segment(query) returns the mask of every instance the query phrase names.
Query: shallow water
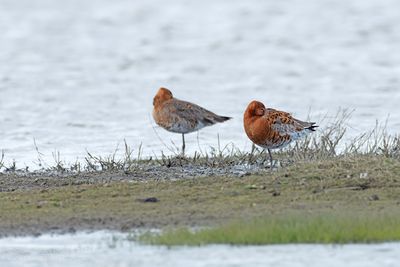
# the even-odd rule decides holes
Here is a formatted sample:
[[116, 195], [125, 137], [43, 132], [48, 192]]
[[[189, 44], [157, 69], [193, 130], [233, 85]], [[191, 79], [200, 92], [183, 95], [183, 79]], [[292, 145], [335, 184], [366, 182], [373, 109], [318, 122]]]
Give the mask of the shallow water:
[[176, 267], [183, 266], [233, 266], [237, 267], [244, 266], [286, 266], [290, 267], [301, 266], [358, 266], [362, 267], [375, 266], [398, 266], [400, 261], [400, 243], [395, 243], [360, 245], [284, 245], [262, 246], [238, 246], [214, 245], [199, 247], [182, 247], [170, 248], [155, 246], [144, 246], [127, 240], [127, 236], [123, 234], [104, 232], [89, 233], [82, 233], [71, 235], [44, 235], [37, 238], [33, 237], [11, 238], [0, 239], [0, 264], [7, 267], [22, 266], [30, 267], [57, 266], [133, 266], [137, 267], [144, 266], [172, 266]]
[[186, 137], [188, 152], [217, 146], [217, 134], [221, 135], [221, 147], [233, 141], [239, 148], [250, 149], [250, 144], [242, 130], [242, 114], [249, 100], [259, 99], [268, 106], [292, 112], [301, 119], [311, 114], [312, 120], [318, 121], [326, 114], [334, 115], [339, 107], [355, 109], [350, 123], [353, 134], [373, 128], [376, 118], [383, 122], [389, 114], [389, 132], [400, 132], [400, 114], [398, 106], [400, 99], [400, 31], [399, 0], [364, 0], [344, 1], [340, 0], [230, 1], [195, 1], [173, 0], [166, 4], [160, 0], [133, 1], [79, 0], [64, 1], [44, 0], [0, 0], [0, 149], [5, 151], [7, 161], [16, 160], [20, 167], [35, 165], [37, 154], [34, 144], [34, 138], [45, 160], [52, 163], [52, 152], [60, 151], [62, 159], [70, 163], [85, 155], [86, 150], [98, 155], [109, 155], [124, 139], [135, 149], [143, 142], [143, 155], [160, 155], [161, 150], [170, 154], [164, 143], [171, 147], [171, 140], [180, 147], [180, 136], [166, 132], [159, 128], [154, 129], [151, 117], [152, 98], [159, 86], [169, 87], [178, 98], [195, 102], [217, 113], [235, 117], [232, 121], [202, 130], [197, 144], [196, 133]]

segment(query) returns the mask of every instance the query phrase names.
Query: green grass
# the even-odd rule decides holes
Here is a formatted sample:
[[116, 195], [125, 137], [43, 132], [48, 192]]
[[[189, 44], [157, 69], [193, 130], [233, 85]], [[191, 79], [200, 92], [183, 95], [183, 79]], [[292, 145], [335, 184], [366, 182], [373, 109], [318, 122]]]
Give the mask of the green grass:
[[222, 226], [194, 231], [184, 228], [166, 231], [159, 234], [146, 233], [139, 239], [144, 243], [170, 246], [185, 245], [196, 246], [210, 244], [253, 245], [300, 243], [362, 243], [396, 241], [400, 241], [400, 218], [399, 214], [375, 214], [371, 216], [365, 213], [361, 214], [339, 213], [341, 214], [322, 214], [316, 215], [296, 214], [251, 220], [232, 223]]

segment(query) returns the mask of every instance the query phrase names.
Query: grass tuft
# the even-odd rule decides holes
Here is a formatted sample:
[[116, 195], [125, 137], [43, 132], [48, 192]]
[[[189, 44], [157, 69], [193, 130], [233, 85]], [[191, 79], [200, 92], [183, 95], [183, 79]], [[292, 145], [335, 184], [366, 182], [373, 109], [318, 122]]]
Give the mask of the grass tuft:
[[302, 214], [291, 214], [291, 215], [272, 217], [232, 223], [214, 228], [210, 228], [194, 231], [187, 228], [165, 231], [160, 234], [148, 233], [141, 236], [140, 240], [145, 243], [150, 244], [173, 246], [182, 245], [197, 246], [211, 244], [252, 245], [281, 244], [298, 243], [335, 243], [339, 244], [348, 243], [362, 243], [400, 241], [400, 216], [392, 214], [376, 214], [372, 216], [365, 214], [360, 214], [356, 215], [352, 214], [322, 214], [318, 215]]

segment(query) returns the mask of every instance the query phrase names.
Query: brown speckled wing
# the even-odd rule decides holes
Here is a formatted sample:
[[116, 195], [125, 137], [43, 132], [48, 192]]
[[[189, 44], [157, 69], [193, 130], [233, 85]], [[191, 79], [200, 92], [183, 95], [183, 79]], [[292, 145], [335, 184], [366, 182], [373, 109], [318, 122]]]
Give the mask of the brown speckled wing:
[[266, 112], [265, 116], [267, 116], [270, 121], [271, 128], [278, 133], [283, 136], [284, 135], [291, 135], [296, 132], [302, 131], [305, 127], [302, 124], [302, 122], [293, 118], [290, 113], [285, 112], [272, 109], [267, 109]]
[[290, 117], [291, 116], [287, 113], [278, 111], [279, 110], [267, 109], [265, 114], [264, 116], [268, 122], [268, 124], [274, 132], [279, 135], [284, 135], [288, 134], [289, 131], [292, 131], [293, 126], [292, 128]]

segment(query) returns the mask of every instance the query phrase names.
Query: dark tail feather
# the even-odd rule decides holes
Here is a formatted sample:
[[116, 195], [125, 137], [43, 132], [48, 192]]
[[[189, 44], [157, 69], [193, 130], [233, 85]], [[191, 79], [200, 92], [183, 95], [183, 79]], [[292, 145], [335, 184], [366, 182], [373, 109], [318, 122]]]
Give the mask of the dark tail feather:
[[314, 124], [317, 124], [314, 122], [310, 122], [308, 127], [304, 128], [312, 131], [316, 131], [316, 129], [314, 129], [320, 126]]
[[231, 117], [222, 116], [218, 116], [214, 119], [218, 122], [222, 122], [232, 119]]
[[206, 116], [206, 118], [202, 118], [202, 122], [206, 125], [214, 125], [212, 124], [223, 122], [228, 120], [232, 118], [230, 117], [228, 117], [215, 115], [215, 116], [207, 118]]

